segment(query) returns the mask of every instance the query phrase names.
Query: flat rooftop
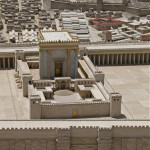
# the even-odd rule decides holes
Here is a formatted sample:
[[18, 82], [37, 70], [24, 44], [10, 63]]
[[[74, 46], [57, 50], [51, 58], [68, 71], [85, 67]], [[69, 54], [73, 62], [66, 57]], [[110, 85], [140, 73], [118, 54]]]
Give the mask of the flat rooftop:
[[142, 42], [140, 43], [129, 43], [115, 44], [117, 43], [113, 44], [115, 43], [109, 44], [110, 43], [104, 44], [102, 43], [98, 44], [100, 43], [96, 44], [91, 44], [87, 45], [89, 44], [85, 45], [81, 44], [80, 47], [85, 46], [83, 47], [87, 47], [88, 50], [133, 50], [150, 49], [150, 42], [142, 43]]
[[49, 30], [45, 31], [41, 31], [42, 40], [41, 38], [40, 41], [43, 42], [54, 42], [61, 41], [65, 42], [70, 41], [74, 41], [74, 37], [73, 39], [72, 36], [66, 31], [54, 31]]
[[122, 114], [126, 115], [127, 118], [136, 119], [150, 119], [150, 94], [149, 96], [150, 90], [150, 85], [149, 87], [150, 81], [150, 65], [141, 66], [143, 65], [139, 66], [124, 66], [100, 67], [100, 71], [101, 69], [105, 74], [107, 80], [113, 88], [115, 91], [119, 91], [119, 93], [123, 96], [122, 99]]

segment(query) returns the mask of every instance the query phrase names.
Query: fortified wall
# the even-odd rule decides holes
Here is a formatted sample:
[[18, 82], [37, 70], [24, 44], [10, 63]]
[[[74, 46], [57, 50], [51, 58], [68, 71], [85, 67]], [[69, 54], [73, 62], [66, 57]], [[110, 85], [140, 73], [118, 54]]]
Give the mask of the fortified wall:
[[[36, 121], [37, 126], [33, 128], [30, 122], [26, 124], [28, 126], [24, 126], [25, 122], [17, 122], [13, 121], [9, 123], [11, 124], [15, 123], [17, 127], [6, 127], [1, 125], [0, 134], [0, 145], [1, 149], [12, 149], [17, 150], [24, 149], [29, 150], [27, 149], [38, 150], [86, 150], [84, 149], [91, 150], [149, 150], [150, 142], [150, 136], [149, 132], [150, 130], [149, 126], [138, 126], [140, 125], [135, 126], [129, 125], [130, 126], [122, 125], [124, 126], [116, 125], [109, 125], [108, 127], [98, 126], [97, 125], [93, 126], [70, 126], [66, 127], [65, 122], [62, 121], [61, 124], [63, 127], [65, 124], [65, 127], [59, 128], [53, 125], [53, 120], [48, 128], [46, 121], [44, 122]], [[42, 122], [46, 127], [41, 127]], [[54, 121], [57, 125], [60, 122]], [[81, 120], [80, 122], [84, 124]], [[110, 124], [112, 124], [111, 122], [110, 120]], [[70, 121], [73, 122], [75, 121]]]
[[138, 16], [145, 16], [150, 14], [150, 9], [144, 8], [146, 9], [142, 8], [130, 7], [129, 6], [126, 10], [126, 11]]
[[[70, 8], [68, 9], [71, 10], [78, 10], [82, 9], [82, 11], [87, 11], [91, 8], [94, 8], [92, 9], [97, 10], [97, 3], [92, 3], [94, 4], [82, 2], [70, 2], [58, 1], [50, 0], [52, 1], [46, 0], [45, 1], [44, 3], [48, 4], [51, 6], [51, 9], [58, 9], [62, 10]], [[112, 3], [103, 3], [102, 10], [106, 11], [104, 10], [119, 11], [124, 11], [126, 8], [127, 7], [123, 4], [125, 3], [116, 3], [118, 4]], [[50, 7], [47, 7], [47, 9], [50, 9]], [[48, 3], [52, 3], [50, 4]]]

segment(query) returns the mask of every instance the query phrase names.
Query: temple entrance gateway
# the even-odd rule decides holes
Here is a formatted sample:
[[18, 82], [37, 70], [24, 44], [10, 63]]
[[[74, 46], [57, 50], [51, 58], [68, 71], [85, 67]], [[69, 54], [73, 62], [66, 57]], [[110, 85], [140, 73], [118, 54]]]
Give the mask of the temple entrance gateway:
[[55, 62], [55, 77], [62, 77], [63, 75], [63, 64], [60, 62]]

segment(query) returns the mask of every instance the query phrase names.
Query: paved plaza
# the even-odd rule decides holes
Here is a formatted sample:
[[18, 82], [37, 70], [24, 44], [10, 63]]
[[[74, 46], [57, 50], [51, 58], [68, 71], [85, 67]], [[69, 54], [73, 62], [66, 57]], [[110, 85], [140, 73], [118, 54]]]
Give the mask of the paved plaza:
[[29, 100], [27, 98], [23, 97], [22, 98], [22, 93], [21, 89], [17, 89], [19, 88], [16, 86], [20, 84], [15, 82], [18, 80], [18, 79], [14, 77], [15, 71], [13, 70], [0, 70], [0, 120], [17, 119], [29, 119]]
[[101, 70], [105, 73], [107, 81], [110, 83], [114, 90], [119, 91], [122, 96], [123, 96], [122, 101], [122, 113], [126, 115], [127, 118], [136, 119], [150, 119], [150, 99], [149, 95], [150, 91], [150, 66], [146, 65], [144, 66], [124, 66], [100, 67]]

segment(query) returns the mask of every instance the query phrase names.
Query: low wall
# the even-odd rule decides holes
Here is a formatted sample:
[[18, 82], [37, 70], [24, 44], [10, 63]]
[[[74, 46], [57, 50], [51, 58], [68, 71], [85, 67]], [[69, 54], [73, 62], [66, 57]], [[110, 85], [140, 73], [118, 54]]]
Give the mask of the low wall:
[[41, 119], [60, 118], [73, 118], [73, 115], [74, 111], [77, 112], [76, 116], [77, 118], [84, 117], [95, 117], [106, 116], [110, 116], [110, 103], [108, 102], [102, 102], [100, 103], [90, 103], [72, 104], [48, 104], [50, 105], [42, 104], [41, 107]]

